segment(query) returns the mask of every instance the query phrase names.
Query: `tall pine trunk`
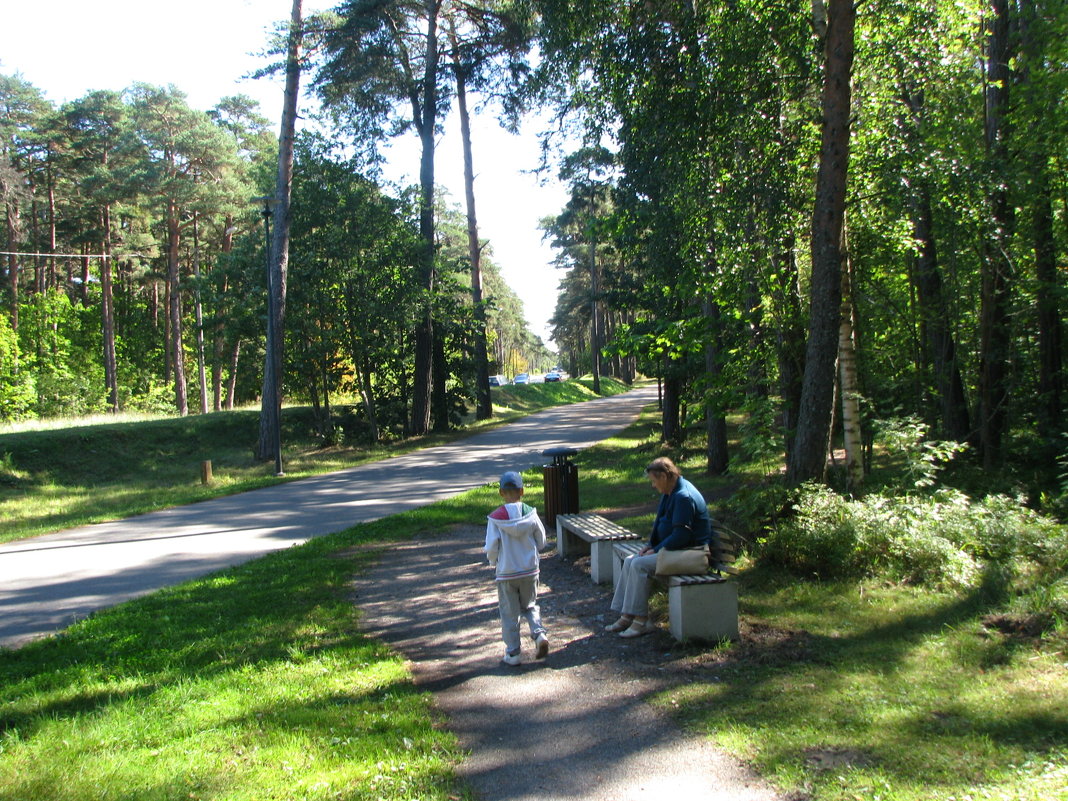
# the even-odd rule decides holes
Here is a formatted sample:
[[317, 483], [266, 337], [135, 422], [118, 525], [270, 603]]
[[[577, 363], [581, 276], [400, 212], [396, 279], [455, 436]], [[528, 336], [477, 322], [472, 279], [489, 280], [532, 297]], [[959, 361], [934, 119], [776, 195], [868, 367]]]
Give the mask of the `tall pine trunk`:
[[184, 416], [188, 414], [187, 386], [185, 372], [185, 359], [182, 330], [182, 311], [180, 285], [180, 263], [179, 258], [180, 230], [179, 211], [173, 199], [168, 205], [167, 219], [168, 241], [167, 267], [168, 311], [168, 340], [171, 357], [170, 361], [173, 371], [176, 409], [179, 415]]
[[822, 136], [811, 235], [812, 270], [810, 294], [810, 319], [797, 429], [788, 467], [788, 480], [795, 484], [812, 479], [821, 479], [825, 476], [828, 439], [833, 411], [841, 297], [842, 241], [849, 156], [851, 83], [856, 13], [852, 0], [828, 0], [827, 9], [822, 107]]
[[274, 214], [275, 224], [269, 261], [270, 279], [276, 301], [272, 305], [272, 324], [275, 342], [265, 358], [259, 437], [255, 455], [263, 461], [274, 459], [280, 468], [281, 385], [283, 358], [282, 347], [284, 327], [289, 238], [291, 218], [290, 205], [294, 152], [294, 141], [300, 77], [300, 52], [302, 40], [302, 0], [293, 0], [288, 38], [286, 77], [283, 111], [280, 131]]
[[416, 113], [416, 124], [421, 144], [420, 175], [420, 194], [421, 286], [425, 293], [419, 320], [414, 331], [415, 363], [414, 367], [410, 434], [423, 435], [430, 429], [432, 392], [435, 377], [433, 368], [434, 330], [432, 298], [436, 283], [434, 194], [435, 166], [434, 156], [437, 98], [438, 22], [439, 0], [426, 0], [427, 14], [427, 33], [422, 102]]
[[195, 337], [199, 387], [200, 410], [202, 414], [208, 413], [208, 394], [206, 366], [203, 308], [200, 281], [201, 276], [199, 242], [198, 214], [194, 211], [193, 224], [193, 235], [194, 239], [193, 256], [193, 265], [195, 282], [194, 291], [194, 308], [196, 331]]
[[470, 115], [467, 103], [466, 82], [466, 71], [461, 58], [454, 27], [452, 31], [453, 54], [464, 165], [464, 176], [468, 246], [471, 275], [471, 293], [475, 317], [474, 350], [476, 381], [476, 420], [491, 419], [492, 413], [486, 331], [487, 323], [483, 295], [481, 271], [481, 249], [479, 240], [474, 187], [474, 175]]
[[102, 244], [101, 275], [101, 321], [105, 386], [109, 411], [116, 414], [119, 410], [114, 303], [114, 294], [112, 282], [113, 269], [111, 254], [111, 222], [110, 205], [104, 205], [101, 214], [101, 221], [103, 233]]

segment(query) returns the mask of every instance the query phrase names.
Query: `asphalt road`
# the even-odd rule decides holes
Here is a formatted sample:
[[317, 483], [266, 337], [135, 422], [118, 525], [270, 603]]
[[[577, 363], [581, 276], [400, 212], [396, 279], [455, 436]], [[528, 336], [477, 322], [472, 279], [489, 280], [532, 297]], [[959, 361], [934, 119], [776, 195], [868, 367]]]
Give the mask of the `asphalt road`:
[[546, 462], [542, 450], [555, 446], [588, 447], [631, 424], [643, 407], [655, 401], [655, 389], [645, 388], [620, 395], [540, 412], [508, 425], [448, 444], [329, 474], [182, 507], [0, 545], [0, 647], [13, 647], [57, 632], [97, 610], [169, 586], [364, 522], [432, 503], [496, 480], [505, 469], [526, 469]]

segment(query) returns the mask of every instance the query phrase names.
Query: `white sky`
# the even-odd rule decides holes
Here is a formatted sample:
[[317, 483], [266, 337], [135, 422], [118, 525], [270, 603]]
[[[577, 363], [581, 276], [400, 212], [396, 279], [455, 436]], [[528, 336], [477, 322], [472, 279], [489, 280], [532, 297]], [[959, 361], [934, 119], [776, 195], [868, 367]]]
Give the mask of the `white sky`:
[[[0, 74], [19, 74], [57, 104], [98, 89], [121, 90], [138, 81], [166, 86], [171, 83], [187, 94], [191, 106], [206, 110], [224, 96], [243, 93], [258, 100], [265, 116], [276, 121], [282, 112], [281, 79], [241, 80], [266, 61], [252, 54], [264, 50], [273, 22], [289, 18], [290, 0], [186, 0], [176, 3], [153, 0], [38, 0], [6, 3], [0, 28]], [[538, 165], [538, 148], [532, 123], [517, 137], [507, 133], [491, 118], [473, 123], [476, 200], [481, 236], [489, 240], [506, 281], [522, 299], [531, 329], [549, 343], [548, 321], [554, 311], [560, 273], [551, 266], [552, 250], [542, 243], [538, 223], [542, 217], [559, 213], [567, 197], [559, 185], [542, 186], [527, 172]], [[437, 182], [447, 188], [458, 205], [463, 203], [463, 169], [457, 124], [449, 124], [438, 146], [436, 165]], [[413, 183], [418, 169], [418, 147], [414, 140], [394, 147], [389, 178]], [[305, 15], [335, 4], [304, 0]]]

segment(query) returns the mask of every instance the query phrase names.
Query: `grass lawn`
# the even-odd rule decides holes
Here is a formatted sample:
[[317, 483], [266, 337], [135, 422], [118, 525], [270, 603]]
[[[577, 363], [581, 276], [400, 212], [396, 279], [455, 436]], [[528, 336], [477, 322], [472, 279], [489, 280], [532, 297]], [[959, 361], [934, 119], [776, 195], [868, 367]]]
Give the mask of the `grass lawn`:
[[[116, 799], [466, 799], [470, 793], [455, 780], [453, 766], [462, 756], [395, 654], [358, 632], [359, 613], [348, 597], [349, 582], [372, 555], [368, 543], [385, 544], [462, 521], [479, 520], [497, 499], [488, 486], [427, 508], [361, 526], [99, 613], [61, 635], [0, 654], [0, 801], [49, 801]], [[657, 699], [684, 724], [752, 764], [794, 801], [868, 800], [1068, 799], [1068, 662], [1066, 642], [998, 628], [1002, 599], [985, 591], [953, 593], [873, 582], [817, 583], [748, 565], [741, 581], [742, 643], [718, 647], [677, 646], [674, 657], [690, 666], [686, 680]], [[655, 496], [641, 474], [652, 455], [669, 453], [713, 499], [731, 490], [731, 481], [702, 476], [699, 449], [669, 452], [657, 444], [651, 414], [620, 436], [578, 455], [583, 509], [631, 509], [627, 525], [644, 532]], [[531, 503], [542, 505], [537, 470], [528, 473]]]
[[1021, 633], [1003, 633], [989, 623], [999, 607], [981, 593], [959, 594], [869, 583], [812, 584], [754, 569], [744, 577], [740, 600], [747, 636], [741, 645], [701, 654], [694, 682], [659, 699], [698, 731], [752, 763], [766, 777], [811, 799], [953, 800], [976, 799], [1068, 799], [1068, 662], [1059, 644], [1040, 642]]
[[350, 579], [372, 552], [355, 546], [409, 536], [414, 531], [470, 516], [489, 502], [474, 491], [469, 497], [320, 539], [99, 613], [58, 636], [0, 654], [0, 798], [6, 801], [100, 801], [140, 799], [452, 799], [468, 797], [452, 776], [458, 756], [454, 738], [438, 726], [427, 696], [415, 689], [403, 661], [358, 631], [358, 613], [346, 594]]

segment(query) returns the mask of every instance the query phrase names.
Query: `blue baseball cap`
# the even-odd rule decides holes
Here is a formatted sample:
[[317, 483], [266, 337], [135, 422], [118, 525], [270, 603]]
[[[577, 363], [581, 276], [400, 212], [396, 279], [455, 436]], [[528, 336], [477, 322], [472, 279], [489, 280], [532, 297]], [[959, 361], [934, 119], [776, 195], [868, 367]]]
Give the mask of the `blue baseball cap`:
[[500, 477], [500, 489], [523, 489], [523, 481], [521, 475], [515, 471], [507, 471]]

